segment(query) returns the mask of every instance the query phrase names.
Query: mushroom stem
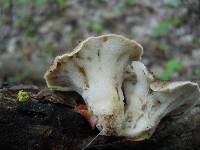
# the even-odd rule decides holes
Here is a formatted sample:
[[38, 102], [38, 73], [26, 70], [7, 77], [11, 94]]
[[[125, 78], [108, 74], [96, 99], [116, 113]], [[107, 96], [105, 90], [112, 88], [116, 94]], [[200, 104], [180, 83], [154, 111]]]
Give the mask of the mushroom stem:
[[[124, 119], [123, 118], [124, 114], [123, 110], [124, 110], [123, 100], [119, 95], [117, 87], [111, 86], [114, 84], [109, 83], [109, 81], [103, 83], [96, 81], [97, 82], [92, 81], [90, 82], [95, 84], [90, 84], [90, 88], [82, 93], [83, 97], [87, 102], [88, 108], [92, 111], [93, 115], [98, 116], [97, 118], [98, 118], [97, 128], [100, 130], [104, 129], [104, 132], [101, 133], [104, 134], [104, 135], [117, 133], [120, 132], [121, 126], [122, 123]], [[116, 131], [114, 132], [109, 132], [111, 131], [109, 130]], [[98, 80], [101, 81], [101, 79]]]

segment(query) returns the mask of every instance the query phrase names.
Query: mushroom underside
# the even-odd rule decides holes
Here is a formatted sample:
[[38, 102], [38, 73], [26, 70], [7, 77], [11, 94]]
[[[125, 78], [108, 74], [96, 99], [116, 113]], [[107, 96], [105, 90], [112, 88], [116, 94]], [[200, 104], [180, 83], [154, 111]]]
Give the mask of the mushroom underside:
[[109, 34], [102, 36], [89, 38], [79, 44], [72, 53], [57, 56], [52, 65], [45, 75], [45, 79], [49, 87], [55, 90], [68, 91], [76, 91], [82, 96], [87, 106], [88, 111], [97, 121], [96, 125], [103, 135], [110, 135], [123, 136], [131, 138], [134, 140], [142, 140], [148, 138], [152, 135], [161, 119], [168, 114], [180, 113], [194, 105], [199, 98], [200, 94], [198, 85], [195, 83], [187, 81], [183, 82], [165, 82], [156, 80], [153, 76], [140, 61], [141, 56], [143, 51], [141, 45], [134, 41], [130, 40], [118, 35]]

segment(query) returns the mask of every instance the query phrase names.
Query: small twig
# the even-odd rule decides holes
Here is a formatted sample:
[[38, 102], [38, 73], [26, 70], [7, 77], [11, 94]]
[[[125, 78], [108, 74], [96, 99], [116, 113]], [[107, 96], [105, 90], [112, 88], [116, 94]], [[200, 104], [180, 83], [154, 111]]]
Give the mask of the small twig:
[[83, 148], [81, 149], [84, 150], [90, 146], [95, 139], [97, 139], [97, 138], [103, 131], [102, 129], [89, 143]]

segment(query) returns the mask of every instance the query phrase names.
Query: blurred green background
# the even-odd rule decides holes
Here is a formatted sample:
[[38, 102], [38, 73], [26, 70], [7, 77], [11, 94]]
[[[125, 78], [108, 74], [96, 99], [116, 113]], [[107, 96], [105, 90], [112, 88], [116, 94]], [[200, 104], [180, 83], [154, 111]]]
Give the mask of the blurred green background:
[[44, 88], [45, 84], [43, 76], [55, 56], [71, 51], [82, 40], [90, 36], [95, 36], [108, 33], [120, 34], [137, 41], [143, 45], [144, 49], [144, 55], [142, 60], [157, 77], [163, 80], [191, 80], [200, 83], [200, 0], [110, 0], [22, 0], [0, 0], [0, 86], [7, 84], [11, 85], [18, 84], [35, 84]]

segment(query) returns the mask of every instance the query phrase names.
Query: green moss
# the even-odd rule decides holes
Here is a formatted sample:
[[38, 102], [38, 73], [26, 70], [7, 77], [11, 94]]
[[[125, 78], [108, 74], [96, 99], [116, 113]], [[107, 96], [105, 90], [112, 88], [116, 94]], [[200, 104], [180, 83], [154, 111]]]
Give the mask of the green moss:
[[21, 89], [18, 93], [18, 94], [17, 98], [19, 102], [24, 102], [29, 100], [29, 94], [26, 92], [22, 90]]

